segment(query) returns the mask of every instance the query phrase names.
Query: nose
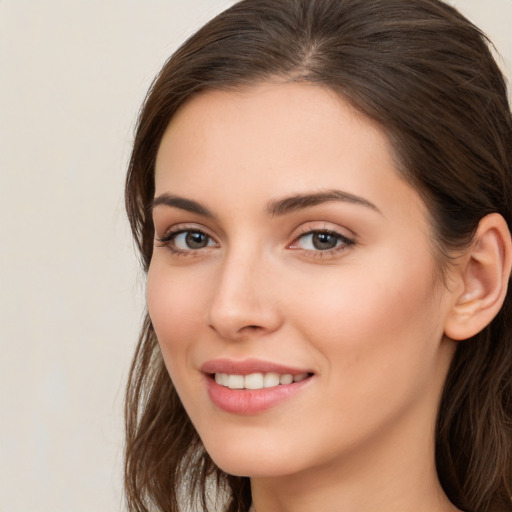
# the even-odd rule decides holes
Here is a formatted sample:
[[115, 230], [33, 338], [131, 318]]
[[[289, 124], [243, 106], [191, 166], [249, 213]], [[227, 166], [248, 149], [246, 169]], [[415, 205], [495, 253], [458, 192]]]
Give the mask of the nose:
[[282, 323], [282, 317], [278, 305], [278, 294], [275, 279], [273, 285], [272, 273], [267, 265], [253, 254], [251, 258], [245, 250], [245, 254], [233, 254], [227, 257], [222, 266], [208, 311], [208, 319], [209, 327], [215, 331], [221, 338], [228, 340], [241, 340], [249, 337], [260, 336], [276, 331]]

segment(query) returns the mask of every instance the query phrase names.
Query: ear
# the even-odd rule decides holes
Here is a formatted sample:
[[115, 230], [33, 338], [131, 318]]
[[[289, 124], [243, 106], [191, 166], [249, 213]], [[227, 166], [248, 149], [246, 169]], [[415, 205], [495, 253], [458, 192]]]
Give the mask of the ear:
[[452, 306], [447, 316], [445, 326], [445, 335], [454, 340], [462, 340], [470, 338], [485, 328], [493, 319], [500, 309], [504, 301], [511, 272], [512, 258], [512, 245], [510, 232], [504, 219], [501, 215], [494, 213], [488, 215], [481, 219], [469, 250], [461, 256], [461, 263], [455, 268], [455, 283]]

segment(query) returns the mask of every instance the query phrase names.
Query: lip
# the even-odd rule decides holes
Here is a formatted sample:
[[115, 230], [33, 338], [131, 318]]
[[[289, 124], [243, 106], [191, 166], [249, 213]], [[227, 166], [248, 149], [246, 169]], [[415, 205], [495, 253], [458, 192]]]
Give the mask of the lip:
[[[213, 404], [224, 411], [232, 414], [245, 415], [257, 414], [278, 405], [292, 397], [310, 384], [314, 374], [306, 369], [297, 368], [257, 359], [249, 359], [241, 361], [235, 361], [227, 359], [216, 359], [204, 363], [201, 367], [209, 397]], [[301, 381], [269, 388], [265, 388], [257, 390], [241, 389], [231, 389], [216, 383], [212, 376], [216, 373], [227, 373], [245, 376], [252, 373], [268, 373], [271, 372], [297, 375], [309, 372], [311, 376]]]
[[273, 372], [281, 374], [290, 374], [297, 375], [305, 373], [315, 373], [311, 369], [286, 366], [281, 364], [271, 362], [257, 359], [247, 359], [238, 361], [229, 359], [216, 359], [205, 362], [200, 369], [202, 373], [209, 375], [216, 373], [224, 373], [240, 375], [247, 375], [253, 373], [268, 373]]

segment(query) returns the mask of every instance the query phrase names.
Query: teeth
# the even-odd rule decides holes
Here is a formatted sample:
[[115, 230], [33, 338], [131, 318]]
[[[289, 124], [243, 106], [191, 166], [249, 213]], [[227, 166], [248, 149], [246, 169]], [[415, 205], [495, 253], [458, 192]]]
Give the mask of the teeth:
[[231, 374], [219, 373], [215, 373], [215, 380], [217, 384], [232, 389], [244, 389], [259, 390], [259, 389], [275, 387], [279, 385], [287, 385], [295, 382], [299, 382], [307, 378], [309, 374], [305, 373], [296, 375], [288, 374], [280, 374], [272, 372], [267, 373], [255, 373], [244, 376]]
[[291, 384], [293, 381], [293, 375], [289, 374], [285, 374], [280, 376], [280, 384], [284, 385]]
[[228, 375], [227, 378], [227, 384], [230, 389], [243, 389], [244, 387], [244, 376], [238, 375]]
[[264, 375], [264, 381], [263, 383], [265, 388], [274, 387], [279, 385], [280, 378], [278, 373], [268, 373]]
[[245, 376], [244, 383], [244, 387], [247, 389], [262, 389], [264, 386], [264, 377], [262, 373], [253, 373], [255, 374], [250, 374]]

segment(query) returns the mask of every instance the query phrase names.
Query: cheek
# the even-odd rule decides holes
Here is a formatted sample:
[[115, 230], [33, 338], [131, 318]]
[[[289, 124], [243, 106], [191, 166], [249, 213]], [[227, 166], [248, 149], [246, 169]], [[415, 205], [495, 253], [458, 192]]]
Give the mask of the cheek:
[[193, 279], [184, 272], [179, 270], [175, 272], [160, 261], [152, 261], [148, 274], [147, 283], [147, 300], [148, 310], [158, 341], [167, 370], [186, 410], [190, 417], [194, 417], [194, 406], [198, 396], [202, 396], [203, 383], [199, 373], [189, 371], [193, 365], [193, 348], [195, 340], [200, 339], [199, 325], [205, 314], [205, 289], [201, 285], [201, 280]]
[[200, 286], [201, 280], [189, 280], [184, 272], [174, 273], [165, 268], [164, 264], [156, 261], [151, 264], [148, 274], [147, 283], [147, 300], [148, 310], [167, 365], [169, 369], [175, 359], [170, 354], [176, 355], [186, 353], [190, 341], [194, 339], [194, 331], [204, 316], [204, 289]]
[[383, 258], [378, 265], [351, 269], [341, 272], [322, 287], [305, 285], [310, 289], [318, 291], [308, 296], [306, 312], [304, 303], [297, 302], [294, 307], [312, 321], [302, 323], [301, 327], [309, 339], [316, 340], [317, 346], [333, 372], [341, 370], [340, 375], [350, 376], [352, 386], [358, 381], [363, 389], [368, 384], [368, 380], [409, 378], [434, 359], [438, 340], [442, 335], [441, 312], [436, 305], [435, 288], [432, 277], [434, 269], [430, 260], [426, 259], [409, 265], [387, 265]]
[[410, 271], [394, 272], [357, 272], [355, 268], [337, 282], [333, 279], [323, 292], [309, 295], [307, 312], [299, 298], [292, 306], [306, 314], [310, 321], [305, 321], [297, 316], [297, 324], [310, 343], [314, 343], [323, 363], [322, 381], [326, 392], [321, 394], [317, 404], [319, 411], [328, 411], [325, 416], [319, 416], [320, 429], [325, 437], [331, 436], [334, 444], [340, 435], [344, 439], [352, 439], [354, 432], [358, 432], [357, 439], [363, 439], [385, 425], [390, 425], [407, 412], [424, 406], [435, 407], [433, 398], [442, 377], [439, 373], [438, 348], [442, 332], [441, 323], [435, 320], [439, 313], [434, 295], [429, 262], [424, 262], [418, 274], [413, 267]]

